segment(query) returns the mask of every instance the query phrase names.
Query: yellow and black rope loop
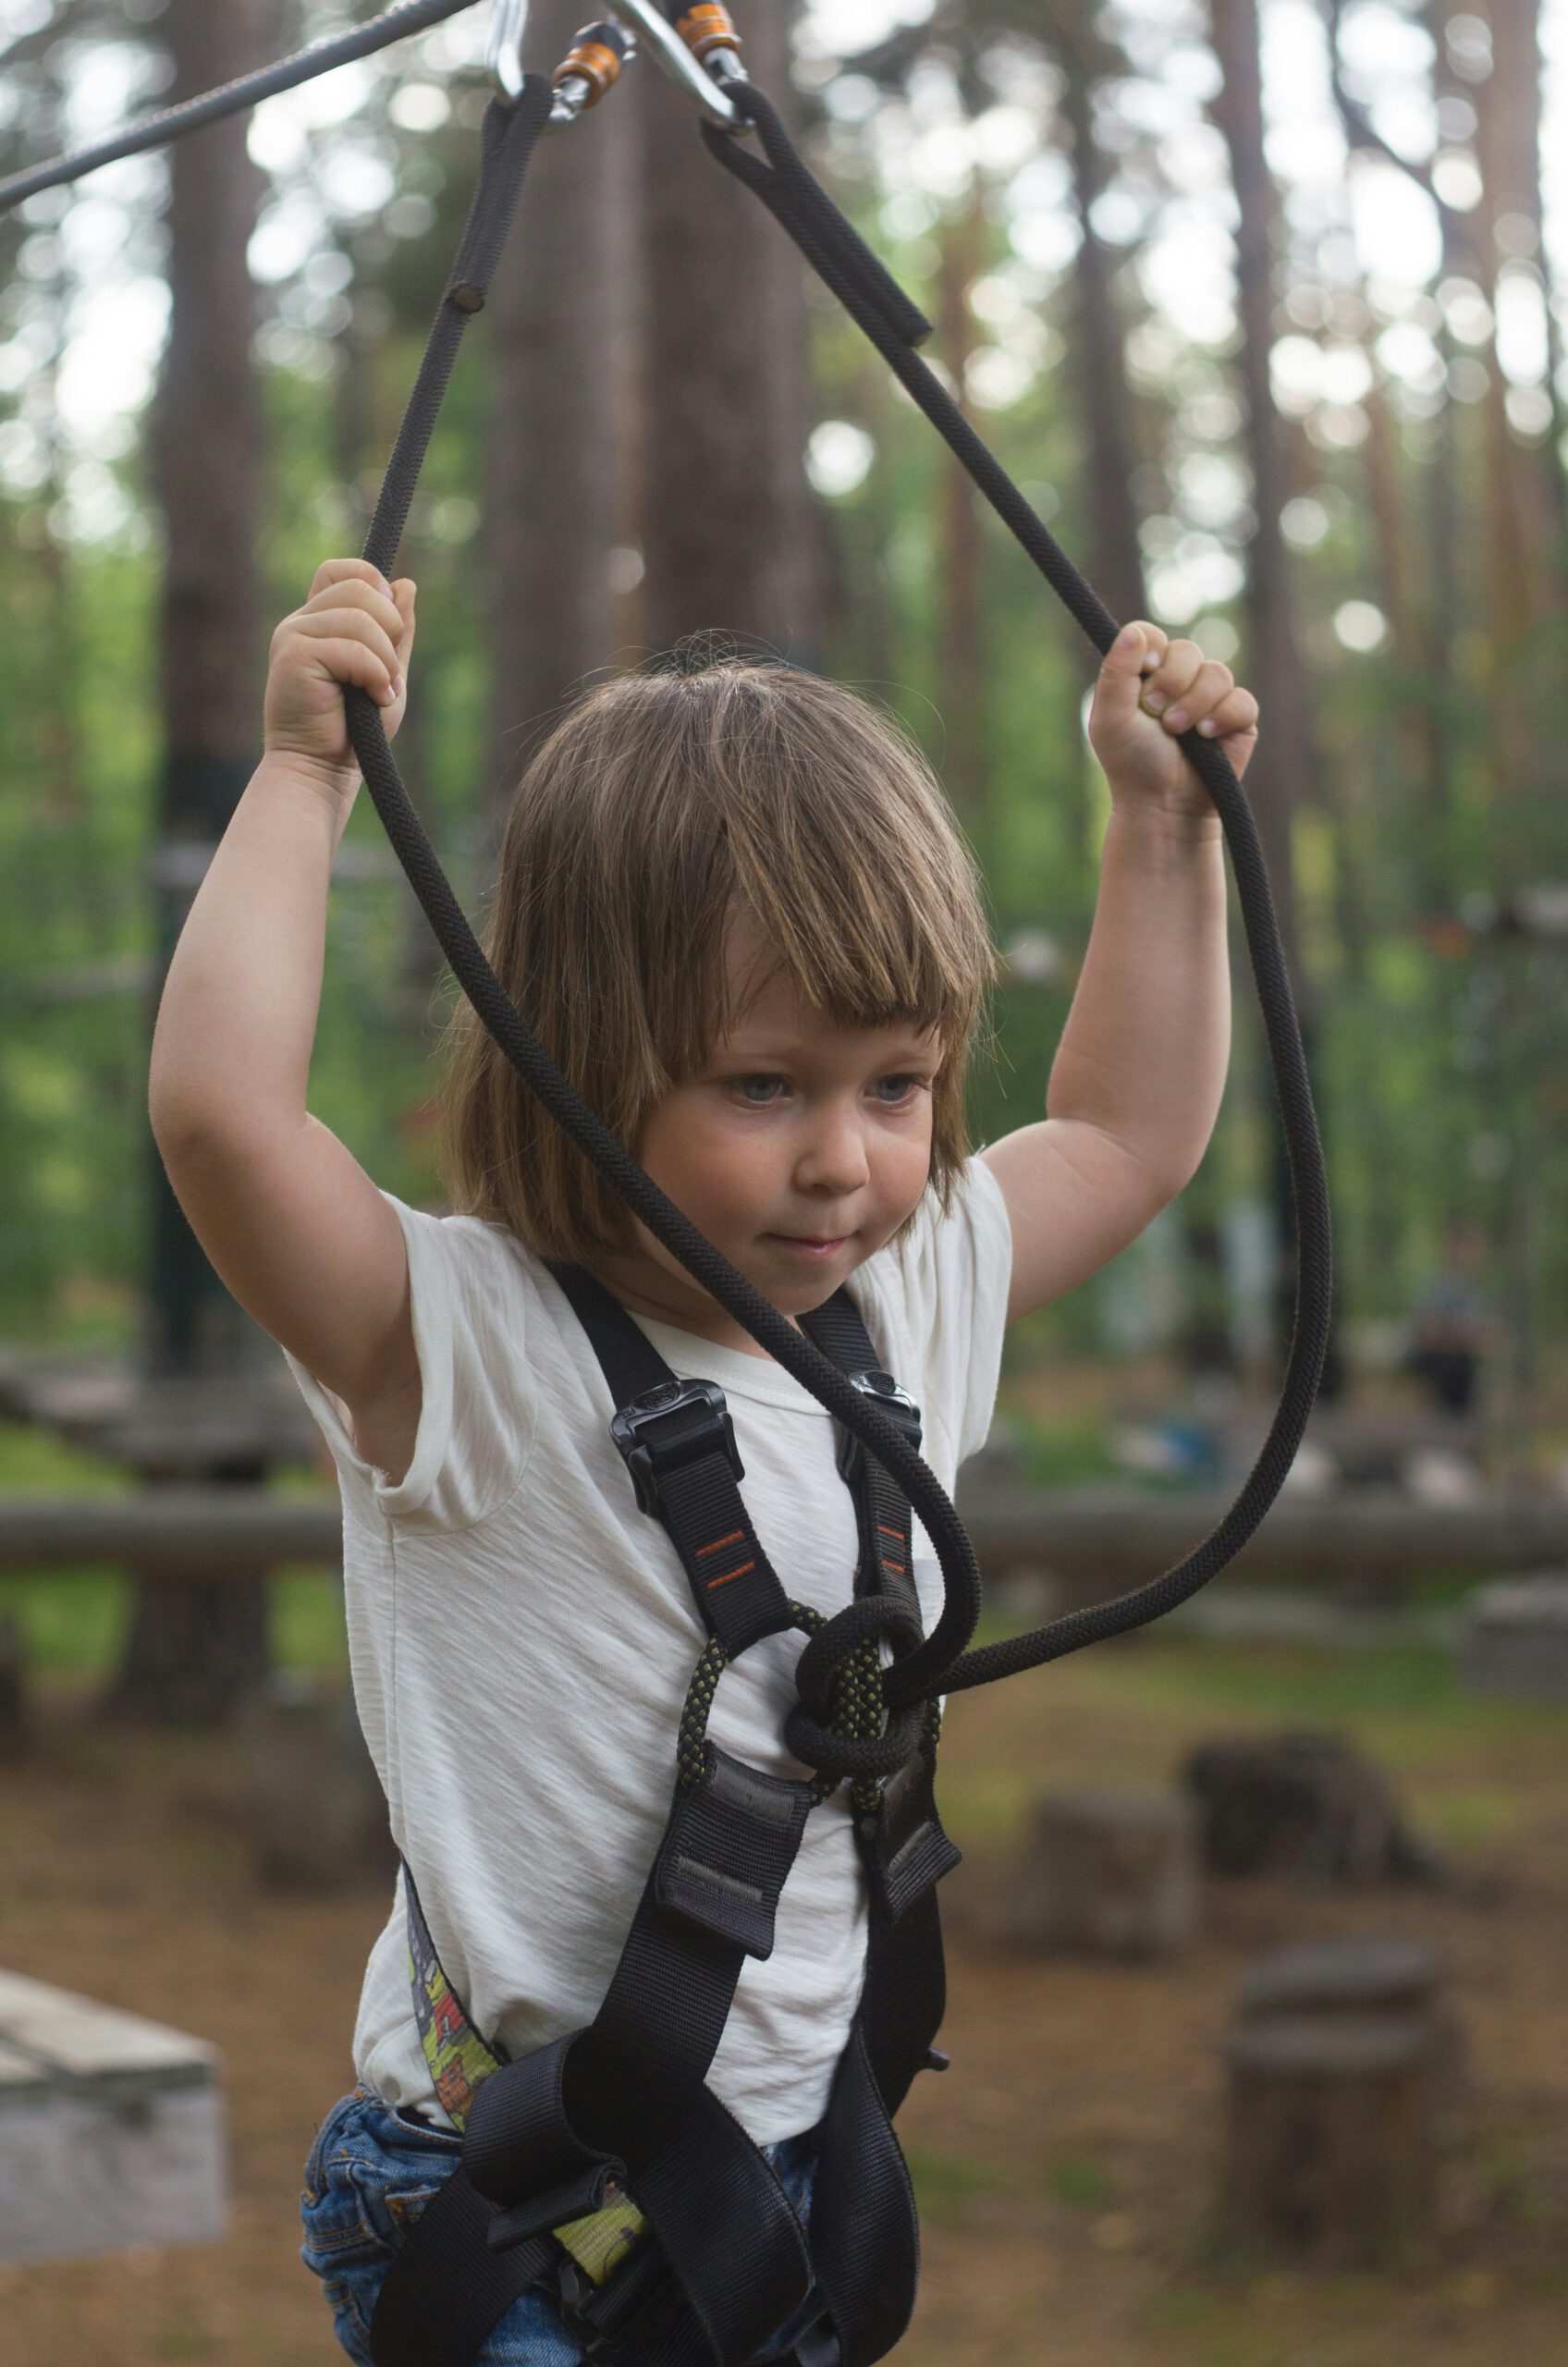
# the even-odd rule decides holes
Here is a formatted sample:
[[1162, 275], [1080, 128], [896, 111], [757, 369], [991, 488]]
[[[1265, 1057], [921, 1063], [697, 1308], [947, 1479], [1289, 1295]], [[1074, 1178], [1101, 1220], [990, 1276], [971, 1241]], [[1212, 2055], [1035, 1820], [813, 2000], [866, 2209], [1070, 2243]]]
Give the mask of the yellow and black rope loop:
[[685, 1700], [679, 1727], [677, 1752], [679, 1788], [690, 1790], [702, 1776], [706, 1761], [706, 1724], [718, 1681], [730, 1658], [723, 1643], [717, 1637], [710, 1638], [696, 1665]]
[[[878, 1638], [873, 1634], [857, 1644], [834, 1679], [830, 1725], [833, 1733], [851, 1739], [878, 1739], [883, 1733], [886, 1711]], [[702, 1777], [706, 1761], [706, 1725], [719, 1678], [730, 1657], [717, 1637], [708, 1641], [694, 1670], [680, 1716], [677, 1749], [679, 1788], [688, 1790]], [[856, 1815], [876, 1814], [880, 1802], [880, 1780], [874, 1776], [851, 1780], [851, 1802]], [[809, 1606], [791, 1600], [796, 1627], [811, 1637], [827, 1625], [825, 1615]], [[925, 1703], [924, 1739], [934, 1751], [940, 1737], [941, 1708], [935, 1696]], [[827, 1797], [841, 1779], [820, 1772], [813, 1780], [810, 1795], [814, 1807]]]
[[[835, 1734], [852, 1739], [876, 1739], [883, 1731], [885, 1705], [881, 1688], [878, 1639], [873, 1635], [856, 1645], [834, 1677], [829, 1724]], [[877, 1778], [860, 1778], [851, 1784], [851, 1798], [857, 1810], [875, 1813], [880, 1788]], [[800, 1602], [790, 1601], [797, 1625], [809, 1636], [818, 1633], [827, 1623], [823, 1614]], [[818, 1805], [836, 1788], [840, 1778], [820, 1772], [814, 1778], [809, 1793], [813, 1806]]]

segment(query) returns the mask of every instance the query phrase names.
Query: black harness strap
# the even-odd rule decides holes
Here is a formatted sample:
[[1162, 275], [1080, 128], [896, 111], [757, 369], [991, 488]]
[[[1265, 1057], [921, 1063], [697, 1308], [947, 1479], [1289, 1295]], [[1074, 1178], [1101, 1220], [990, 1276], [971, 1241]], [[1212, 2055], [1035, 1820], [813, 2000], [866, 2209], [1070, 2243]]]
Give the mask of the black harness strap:
[[722, 1391], [707, 1381], [678, 1380], [623, 1307], [586, 1269], [552, 1262], [547, 1269], [567, 1296], [598, 1357], [616, 1410], [610, 1431], [632, 1475], [641, 1509], [663, 1522], [681, 1559], [700, 1616], [731, 1658], [759, 1638], [794, 1625], [796, 1614], [753, 1527], [736, 1482], [743, 1474]]
[[503, 2252], [491, 2250], [487, 2239], [497, 2208], [475, 2190], [459, 2162], [414, 2224], [410, 2238], [393, 2256], [376, 2300], [369, 2337], [375, 2367], [468, 2367], [495, 2326], [525, 2291], [546, 2280], [560, 2249], [548, 2234]]
[[[1304, 1430], [1324, 1360], [1331, 1308], [1329, 1221], [1326, 1179], [1304, 1056], [1260, 844], [1240, 784], [1221, 748], [1189, 730], [1180, 742], [1214, 799], [1231, 851], [1284, 1122], [1297, 1225], [1298, 1315], [1279, 1408], [1255, 1467], [1219, 1528], [1153, 1584], [976, 1652], [963, 1651], [980, 1613], [979, 1568], [949, 1501], [897, 1429], [841, 1383], [841, 1376], [678, 1210], [559, 1073], [508, 1001], [458, 905], [400, 779], [375, 701], [358, 685], [344, 685], [346, 724], [371, 797], [441, 947], [487, 1031], [545, 1110], [631, 1209], [731, 1315], [897, 1476], [917, 1507], [944, 1574], [944, 1613], [925, 1643], [886, 1673], [885, 1698], [895, 1709], [1032, 1667], [1165, 1613], [1205, 1584], [1252, 1535], [1281, 1485]], [[711, 153], [765, 202], [891, 367], [1098, 650], [1109, 649], [1116, 623], [914, 350], [929, 325], [806, 167], [772, 104], [746, 80], [725, 40], [711, 44], [700, 7], [683, 19], [688, 42], [729, 91], [727, 132], [701, 125]], [[389, 574], [464, 324], [481, 307], [536, 134], [556, 111], [551, 80], [507, 74], [483, 122], [481, 179], [451, 281], [445, 291], [364, 545], [364, 558]], [[146, 121], [111, 142], [0, 182], [0, 210], [107, 159], [184, 132], [259, 95], [455, 12], [451, 0], [400, 0], [372, 26]], [[833, 1776], [889, 1774], [907, 1754], [897, 1724], [880, 1743], [816, 1765]], [[739, 123], [756, 130], [767, 162], [748, 153], [735, 135]], [[846, 1654], [859, 1642], [859, 1626], [838, 1631]], [[820, 1725], [798, 1731], [797, 1751], [821, 1734]]]
[[[868, 2367], [899, 2339], [913, 2305], [918, 2250], [909, 2183], [889, 2123], [917, 2068], [937, 2064], [943, 1975], [934, 1883], [957, 1858], [935, 1813], [936, 1696], [1012, 1674], [1157, 1616], [1190, 1596], [1250, 1538], [1280, 1486], [1303, 1431], [1323, 1361], [1329, 1317], [1329, 1212], [1308, 1081], [1258, 840], [1236, 777], [1219, 748], [1187, 732], [1181, 742], [1214, 797], [1231, 849], [1285, 1125], [1298, 1232], [1298, 1316], [1278, 1414], [1244, 1488], [1214, 1534], [1151, 1586], [979, 1651], [964, 1652], [980, 1610], [979, 1569], [951, 1504], [912, 1443], [919, 1431], [842, 1310], [792, 1327], [673, 1206], [556, 1069], [502, 991], [435, 859], [368, 692], [345, 685], [345, 718], [372, 799], [438, 941], [490, 1035], [548, 1113], [687, 1270], [835, 1416], [849, 1437], [840, 1468], [855, 1490], [862, 1547], [853, 1603], [828, 1623], [788, 1601], [753, 1536], [734, 1484], [741, 1475], [717, 1392], [666, 1375], [617, 1400], [618, 1440], [643, 1503], [670, 1529], [710, 1639], [694, 1694], [749, 1644], [794, 1623], [809, 1632], [785, 1740], [816, 1773], [807, 1806], [849, 1777], [871, 1887], [867, 1981], [824, 2124], [811, 2256], [829, 2314], [798, 2347], [798, 2367]], [[392, 2265], [371, 2333], [377, 2367], [460, 2367], [547, 2255], [540, 2212], [609, 2192], [625, 2156], [660, 2238], [580, 2313], [603, 2367], [733, 2367], [780, 2296], [799, 2287], [799, 2231], [766, 2162], [702, 2082], [746, 1952], [764, 1953], [800, 1829], [764, 1812], [763, 1777], [707, 1746], [689, 1704], [679, 1748], [679, 1795], [617, 1979], [595, 2023], [524, 2064], [487, 2067], [476, 2094], [496, 2088], [484, 2194], [459, 2170]], [[734, 110], [760, 137], [767, 163], [704, 124], [711, 153], [762, 200], [864, 331], [1097, 647], [1109, 647], [1114, 622], [913, 349], [927, 325], [796, 155], [778, 114], [753, 85], [729, 80]], [[533, 145], [554, 106], [550, 82], [534, 76], [484, 117], [480, 185], [364, 544], [364, 557], [389, 575], [464, 325], [483, 305]], [[304, 57], [154, 118], [108, 146], [0, 183], [0, 206], [304, 77]], [[876, 1466], [896, 1474], [918, 1510], [944, 1573], [945, 1606], [933, 1635], [920, 1641], [907, 1505]], [[455, 12], [451, 0], [400, 0], [374, 26], [306, 54], [315, 68]], [[685, 2300], [659, 2291], [659, 2251], [676, 2265]], [[647, 2062], [673, 2030], [671, 2071]]]
[[[867, 2367], [899, 2338], [913, 2311], [919, 2259], [912, 2189], [889, 2121], [916, 2070], [930, 2063], [945, 1991], [934, 1884], [958, 1858], [937, 1821], [934, 1796], [936, 1705], [917, 1715], [905, 1764], [884, 1784], [864, 1774], [855, 1782], [856, 1839], [871, 1882], [866, 1987], [824, 2116], [810, 2249], [770, 2163], [705, 2084], [746, 1956], [771, 1953], [777, 1906], [823, 1781], [782, 1780], [748, 1766], [706, 1740], [681, 1768], [668, 1820], [614, 1977], [594, 2023], [516, 2061], [498, 2060], [472, 2095], [452, 2201], [421, 2215], [388, 2274], [371, 2329], [375, 2367], [463, 2367], [475, 2343], [528, 2284], [555, 2282], [570, 2324], [608, 2367], [741, 2367], [818, 2283], [826, 2312], [801, 2355], [815, 2367]], [[806, 1623], [768, 1564], [736, 1487], [739, 1465], [721, 1390], [675, 1377], [623, 1306], [580, 1269], [551, 1268], [594, 1347], [617, 1409], [610, 1426], [639, 1498], [671, 1535], [721, 1667], [727, 1658], [725, 1598], [748, 1600], [743, 1641]], [[860, 1550], [853, 1602], [866, 1627], [846, 1669], [799, 1664], [816, 1715], [876, 1730], [885, 1712], [876, 1678], [881, 1632], [912, 1650], [921, 1637], [906, 1502], [878, 1488], [875, 1463], [839, 1454], [854, 1495]], [[592, 2292], [548, 2234], [627, 2191], [653, 2233]], [[844, 1293], [807, 1320], [825, 1354], [892, 1410], [913, 1442], [919, 1414], [880, 1364], [860, 1317]], [[716, 1593], [703, 1582], [704, 1549], [715, 1516], [741, 1531], [754, 1570]], [[435, 2323], [456, 2328], [435, 2352], [407, 2347]]]

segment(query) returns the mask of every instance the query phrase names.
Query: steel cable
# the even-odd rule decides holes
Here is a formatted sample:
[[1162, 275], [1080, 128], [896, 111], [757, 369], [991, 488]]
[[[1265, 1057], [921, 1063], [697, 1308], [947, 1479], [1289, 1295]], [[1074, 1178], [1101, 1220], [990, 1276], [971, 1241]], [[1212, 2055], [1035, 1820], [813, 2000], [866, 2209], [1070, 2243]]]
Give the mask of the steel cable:
[[0, 180], [0, 213], [40, 191], [79, 178], [103, 166], [175, 139], [430, 27], [475, 4], [473, 0], [397, 0], [397, 5], [365, 25], [340, 35], [326, 36], [284, 60], [134, 123], [110, 139]]

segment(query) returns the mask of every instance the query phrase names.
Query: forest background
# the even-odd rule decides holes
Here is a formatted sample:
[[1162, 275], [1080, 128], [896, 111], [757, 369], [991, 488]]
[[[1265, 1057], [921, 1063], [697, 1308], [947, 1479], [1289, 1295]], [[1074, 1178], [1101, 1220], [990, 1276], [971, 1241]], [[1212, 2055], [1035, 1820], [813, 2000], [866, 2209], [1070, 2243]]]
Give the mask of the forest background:
[[[1491, 1306], [1477, 1489], [1567, 1481], [1568, 489], [1561, 296], [1568, 265], [1568, 0], [734, 0], [753, 72], [790, 115], [812, 164], [934, 320], [929, 359], [1111, 608], [1191, 633], [1259, 692], [1265, 740], [1248, 778], [1310, 1054], [1335, 1210], [1339, 1306], [1329, 1380], [1374, 1417], [1403, 1391], [1411, 1306], [1468, 1227]], [[217, 1287], [174, 1203], [147, 1127], [148, 1045], [169, 950], [259, 751], [268, 638], [326, 557], [360, 550], [474, 185], [489, 9], [474, 5], [427, 35], [0, 215], [0, 1497], [70, 1517], [172, 1476], [309, 1497], [319, 1558], [263, 1572], [216, 1529], [205, 1583], [43, 1564], [0, 1575], [0, 1948], [6, 1968], [196, 2033], [220, 2051], [234, 2119], [230, 2238], [0, 2267], [7, 2343], [27, 2367], [281, 2366], [340, 2356], [299, 2255], [294, 2189], [313, 2131], [349, 2081], [355, 1997], [386, 1906], [385, 1812], [369, 1784], [375, 1859], [314, 1897], [273, 1894], [257, 1833], [254, 1735], [311, 1789], [288, 1827], [308, 1852], [351, 1795], [296, 1738], [337, 1735], [345, 1660], [329, 1472], [276, 1349]], [[1561, 1705], [1473, 1699], [1439, 1620], [1479, 1572], [1409, 1570], [1409, 1618], [1363, 1619], [1337, 1556], [1308, 1565], [1329, 1602], [1280, 1602], [1317, 1643], [1162, 1623], [957, 1708], [943, 1729], [943, 1813], [968, 1862], [945, 1889], [954, 2080], [917, 2083], [904, 2128], [926, 2233], [911, 2366], [991, 2367], [1055, 2349], [1082, 2367], [1560, 2367], [1568, 2201]], [[1036, 1117], [1090, 928], [1107, 800], [1082, 729], [1094, 660], [1033, 568], [772, 221], [703, 151], [692, 107], [643, 59], [601, 108], [542, 144], [489, 305], [467, 334], [398, 562], [420, 585], [420, 637], [398, 762], [464, 911], [483, 918], [501, 816], [532, 744], [574, 686], [713, 625], [884, 698], [928, 749], [982, 860], [1006, 970], [974, 1107], [981, 1138]], [[1196, 2242], [1219, 2154], [1220, 2038], [1247, 1967], [1276, 1943], [1396, 1932], [1437, 1947], [1474, 2070], [1464, 2119], [1444, 2140], [1430, 2265], [1407, 2275], [1211, 2277]], [[1040, 1786], [1168, 1787], [1206, 1742], [1328, 1727], [1374, 1760], [1464, 1885], [1390, 1895], [1208, 1881], [1194, 1945], [1173, 1964], [1047, 1963], [1015, 1950], [1002, 1911]], [[1197, 1179], [1125, 1257], [1011, 1337], [1003, 1398], [1035, 1480], [1115, 1477], [1133, 1510], [1118, 1397], [1256, 1417], [1277, 1385], [1291, 1314], [1291, 1239], [1271, 1088], [1238, 920], [1235, 1050], [1220, 1125]], [[435, 1047], [455, 989], [365, 796], [337, 860], [311, 1107], [387, 1190], [438, 1206]], [[374, 0], [0, 0], [0, 177], [373, 15]], [[104, 1387], [105, 1450], [28, 1412], [28, 1389]], [[580, 0], [533, 0], [527, 62], [547, 71], [589, 12]], [[1010, 1586], [991, 1622], [1044, 1616]]]
[[[1519, 1455], [1550, 1445], [1564, 1374], [1564, 969], [1568, 955], [1568, 590], [1560, 288], [1568, 243], [1568, 0], [1492, 0], [1464, 11], [1416, 0], [826, 0], [741, 6], [753, 71], [788, 102], [812, 163], [937, 324], [932, 363], [1117, 614], [1149, 613], [1232, 665], [1264, 699], [1265, 742], [1248, 785], [1264, 838], [1318, 1094], [1337, 1221], [1340, 1375], [1396, 1365], [1406, 1310], [1456, 1221], [1477, 1227], [1507, 1341], [1493, 1378]], [[0, 222], [0, 1337], [178, 1357], [170, 1218], [145, 1116], [148, 1043], [163, 967], [209, 844], [258, 755], [267, 637], [327, 555], [359, 549], [472, 190], [488, 10], [475, 6], [433, 32], [268, 103], [233, 125], [36, 196]], [[1007, 973], [974, 1107], [982, 1138], [1036, 1116], [1090, 926], [1106, 799], [1081, 728], [1092, 663], [1072, 625], [854, 329], [764, 219], [770, 259], [749, 287], [724, 264], [725, 222], [749, 201], [701, 154], [692, 111], [640, 60], [621, 92], [543, 155], [491, 311], [469, 336], [398, 560], [421, 583], [421, 646], [400, 761], [437, 852], [471, 916], [484, 908], [499, 815], [535, 734], [573, 683], [718, 623], [885, 698], [926, 744], [984, 864]], [[1291, 1243], [1268, 1074], [1237, 926], [1237, 1046], [1224, 1113], [1201, 1176], [1127, 1257], [1024, 1331], [1020, 1358], [1174, 1353], [1268, 1387], [1288, 1327]], [[312, 1105], [386, 1187], [416, 1203], [436, 1197], [431, 1050], [452, 986], [363, 796], [336, 874]], [[303, 0], [7, 0], [0, 77], [0, 169], [16, 170], [363, 15]], [[673, 140], [697, 159], [682, 238], [658, 220]], [[582, 10], [536, 6], [533, 63], [559, 55]], [[738, 338], [766, 403], [736, 401]]]

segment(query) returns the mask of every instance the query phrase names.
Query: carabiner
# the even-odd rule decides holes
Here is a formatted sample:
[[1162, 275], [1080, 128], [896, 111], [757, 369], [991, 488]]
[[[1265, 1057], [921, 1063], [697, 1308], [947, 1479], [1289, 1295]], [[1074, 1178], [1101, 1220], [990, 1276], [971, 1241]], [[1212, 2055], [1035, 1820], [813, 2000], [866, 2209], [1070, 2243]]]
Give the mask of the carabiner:
[[487, 53], [487, 69], [496, 91], [510, 104], [521, 97], [523, 88], [522, 48], [528, 16], [529, 0], [495, 0]]
[[699, 62], [655, 0], [607, 0], [612, 13], [642, 35], [661, 67], [694, 99], [708, 120], [728, 129], [742, 132], [747, 127], [745, 119], [723, 92], [717, 75], [733, 80], [743, 73], [733, 49], [727, 46], [713, 49], [714, 69]]

